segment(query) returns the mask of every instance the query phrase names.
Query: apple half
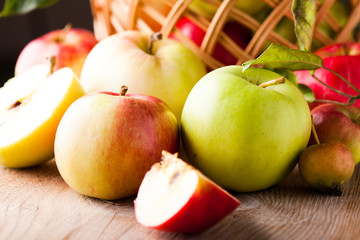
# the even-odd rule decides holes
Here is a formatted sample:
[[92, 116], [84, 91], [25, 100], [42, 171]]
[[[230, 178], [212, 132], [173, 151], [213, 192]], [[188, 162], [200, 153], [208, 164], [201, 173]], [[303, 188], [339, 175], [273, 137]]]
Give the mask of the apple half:
[[137, 221], [145, 227], [165, 231], [189, 233], [202, 231], [214, 225], [230, 213], [240, 205], [239, 200], [235, 198], [196, 169], [177, 157], [177, 153], [173, 155], [165, 151], [162, 151], [162, 161], [153, 165], [150, 171], [147, 172], [141, 184], [135, 203], [135, 213]]
[[70, 68], [63, 68], [51, 74], [49, 65], [36, 65], [26, 72], [8, 80], [0, 90], [0, 164], [7, 167], [18, 168], [33, 166], [43, 162], [52, 158], [54, 153], [54, 143], [56, 130], [62, 116], [71, 103], [84, 94], [84, 92], [77, 78]]

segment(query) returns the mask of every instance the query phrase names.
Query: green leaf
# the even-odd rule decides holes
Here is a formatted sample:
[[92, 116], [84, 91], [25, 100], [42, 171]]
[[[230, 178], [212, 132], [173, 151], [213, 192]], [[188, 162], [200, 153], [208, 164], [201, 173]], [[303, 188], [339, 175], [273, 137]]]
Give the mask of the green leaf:
[[305, 50], [310, 51], [312, 40], [314, 27], [316, 16], [316, 0], [293, 0], [292, 9], [291, 9], [294, 17], [295, 31], [299, 46], [301, 50]]
[[38, 8], [42, 8], [47, 7], [57, 2], [59, 0], [6, 0], [4, 4], [4, 6], [0, 14], [0, 17], [7, 17], [13, 15], [21, 14], [25, 14], [29, 12]]
[[314, 93], [311, 88], [306, 85], [302, 84], [298, 84], [298, 87], [300, 91], [301, 91], [304, 96], [306, 101], [309, 103], [311, 103], [315, 101], [315, 97]]
[[315, 70], [323, 67], [323, 62], [322, 58], [310, 52], [293, 49], [279, 44], [272, 43], [259, 57], [253, 60], [248, 61], [242, 64], [243, 68], [243, 71], [254, 65], [256, 66], [260, 65], [261, 67], [266, 68], [271, 70], [278, 69], [287, 69], [291, 71], [302, 70]]

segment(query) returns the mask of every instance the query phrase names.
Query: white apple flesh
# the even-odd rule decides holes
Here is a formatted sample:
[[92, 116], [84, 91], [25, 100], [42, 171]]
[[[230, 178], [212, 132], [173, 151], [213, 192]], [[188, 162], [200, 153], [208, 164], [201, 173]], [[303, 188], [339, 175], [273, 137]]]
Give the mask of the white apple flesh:
[[179, 134], [178, 123], [175, 116], [164, 102], [154, 97], [148, 96], [126, 94], [122, 94], [107, 92], [96, 92], [88, 94], [74, 102], [65, 113], [60, 123], [56, 134], [55, 145], [55, 160], [60, 173], [67, 184], [76, 191], [84, 195], [102, 199], [113, 200], [135, 195], [145, 174], [151, 167], [153, 163], [160, 161], [161, 157], [161, 151], [165, 149], [170, 152], [178, 152]]
[[146, 227], [159, 230], [189, 233], [202, 231], [214, 225], [229, 214], [240, 205], [239, 200], [232, 196], [196, 169], [190, 165], [170, 153], [163, 151], [163, 160], [159, 163], [154, 164], [149, 172], [147, 172], [141, 184], [135, 203], [135, 213], [138, 222]]
[[0, 90], [0, 164], [9, 167], [16, 168], [27, 167], [35, 165], [51, 159], [54, 154], [54, 143], [56, 130], [61, 118], [71, 103], [84, 94], [84, 92], [77, 78], [70, 68], [63, 68], [48, 76], [50, 67], [48, 66], [39, 65], [20, 75], [8, 81]]

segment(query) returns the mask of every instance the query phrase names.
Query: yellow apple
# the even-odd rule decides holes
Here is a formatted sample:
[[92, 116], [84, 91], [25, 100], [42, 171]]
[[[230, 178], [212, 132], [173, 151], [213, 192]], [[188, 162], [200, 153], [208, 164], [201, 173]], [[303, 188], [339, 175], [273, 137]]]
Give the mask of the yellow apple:
[[0, 90], [0, 163], [6, 167], [19, 168], [33, 166], [39, 164], [52, 158], [54, 153], [54, 143], [56, 130], [62, 116], [71, 103], [84, 94], [84, 92], [77, 78], [70, 68], [63, 68], [51, 74], [49, 66], [45, 65], [38, 65], [30, 69], [24, 73], [9, 80], [5, 84]]
[[172, 39], [157, 39], [157, 34], [151, 36], [147, 34], [137, 31], [124, 31], [101, 40], [91, 51], [85, 61], [80, 80], [85, 92], [102, 91], [107, 91], [118, 92], [122, 85], [127, 85], [130, 93], [148, 95], [156, 97], [167, 103], [180, 121], [181, 112], [186, 99], [190, 91], [199, 79], [207, 73], [204, 65], [200, 58], [182, 44]]

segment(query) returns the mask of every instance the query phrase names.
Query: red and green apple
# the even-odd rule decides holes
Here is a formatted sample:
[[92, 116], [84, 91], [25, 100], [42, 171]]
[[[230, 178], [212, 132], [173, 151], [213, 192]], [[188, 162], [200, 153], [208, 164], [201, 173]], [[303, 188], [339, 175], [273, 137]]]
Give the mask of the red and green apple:
[[164, 102], [155, 97], [135, 94], [126, 94], [127, 89], [124, 85], [120, 93], [106, 92], [94, 92], [81, 97], [70, 106], [61, 120], [56, 133], [55, 144], [55, 156], [56, 164], [62, 177], [71, 188], [84, 195], [102, 199], [112, 200], [131, 196], [136, 194], [144, 176], [154, 163], [160, 161], [162, 149], [173, 153], [178, 151], [179, 139], [179, 126], [175, 116]]

